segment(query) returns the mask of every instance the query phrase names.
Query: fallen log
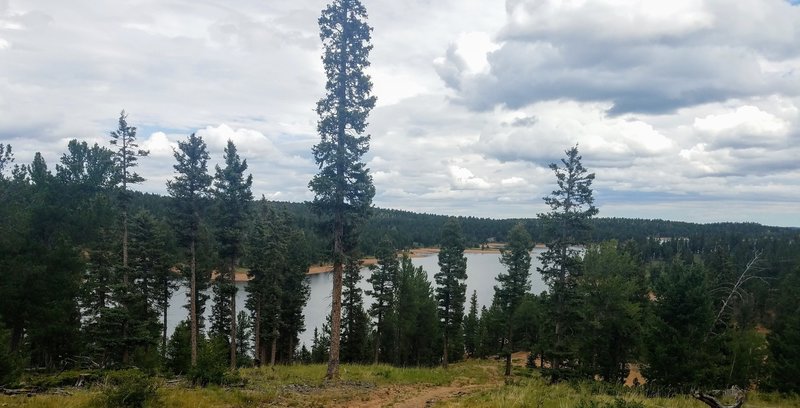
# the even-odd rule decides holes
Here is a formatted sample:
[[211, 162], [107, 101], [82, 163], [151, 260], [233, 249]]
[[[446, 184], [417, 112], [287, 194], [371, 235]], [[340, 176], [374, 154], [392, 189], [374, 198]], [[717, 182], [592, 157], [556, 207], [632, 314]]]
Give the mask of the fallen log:
[[728, 392], [729, 392], [735, 395], [735, 402], [731, 405], [726, 405], [722, 403], [713, 396], [714, 394], [719, 395], [724, 393], [721, 391], [713, 391], [710, 393], [706, 393], [696, 392], [691, 395], [712, 408], [742, 408], [745, 401], [745, 392], [734, 385]]

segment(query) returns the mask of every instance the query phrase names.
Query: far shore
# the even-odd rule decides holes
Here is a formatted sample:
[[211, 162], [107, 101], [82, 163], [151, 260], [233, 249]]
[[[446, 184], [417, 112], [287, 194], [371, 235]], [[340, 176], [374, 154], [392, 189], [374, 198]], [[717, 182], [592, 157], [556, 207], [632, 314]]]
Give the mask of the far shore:
[[[465, 249], [464, 253], [477, 254], [500, 254], [501, 250], [505, 245], [504, 243], [489, 243], [480, 248], [471, 248]], [[425, 247], [421, 248], [416, 248], [408, 251], [411, 258], [419, 258], [438, 254], [440, 248], [432, 247]], [[312, 275], [327, 273], [332, 272], [333, 264], [325, 264], [323, 265], [314, 265], [310, 267], [307, 274]], [[247, 274], [247, 270], [243, 268], [237, 268], [235, 276], [235, 282], [246, 282], [250, 280]], [[377, 259], [372, 257], [362, 259], [363, 266], [373, 265], [377, 263]], [[536, 248], [543, 248], [543, 245], [537, 243]]]

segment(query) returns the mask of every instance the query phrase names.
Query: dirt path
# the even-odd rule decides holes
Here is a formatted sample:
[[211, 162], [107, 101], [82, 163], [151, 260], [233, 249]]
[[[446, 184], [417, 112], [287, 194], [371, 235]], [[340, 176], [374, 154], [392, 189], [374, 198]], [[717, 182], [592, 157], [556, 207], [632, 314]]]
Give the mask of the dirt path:
[[424, 388], [404, 387], [395, 387], [377, 390], [372, 394], [370, 399], [365, 401], [349, 401], [345, 406], [349, 407], [366, 408], [380, 408], [384, 407], [399, 408], [411, 408], [430, 407], [437, 402], [467, 395], [494, 387], [497, 384], [491, 383], [485, 384], [459, 385], [437, 386]]
[[365, 399], [361, 401], [350, 401], [344, 406], [348, 407], [369, 408], [380, 408], [384, 407], [399, 408], [408, 408], [431, 407], [437, 402], [457, 398], [501, 386], [503, 382], [497, 367], [493, 364], [480, 367], [490, 373], [490, 379], [484, 383], [478, 384], [464, 384], [457, 381], [452, 384], [440, 386], [391, 386], [377, 389], [369, 395], [369, 399]]

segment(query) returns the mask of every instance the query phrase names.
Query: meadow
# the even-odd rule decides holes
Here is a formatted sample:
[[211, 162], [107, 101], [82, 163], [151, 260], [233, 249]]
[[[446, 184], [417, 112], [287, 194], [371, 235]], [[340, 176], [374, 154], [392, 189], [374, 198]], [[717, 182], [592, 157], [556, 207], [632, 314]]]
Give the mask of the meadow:
[[[674, 407], [679, 408], [706, 407], [690, 396], [681, 395], [668, 398], [648, 398], [642, 388], [611, 387], [592, 382], [551, 384], [541, 377], [538, 371], [516, 366], [512, 377], [507, 379], [502, 376], [502, 362], [494, 360], [472, 360], [451, 365], [447, 368], [400, 368], [387, 365], [342, 365], [342, 380], [334, 383], [324, 381], [325, 364], [248, 368], [239, 370], [239, 379], [229, 386], [193, 387], [181, 378], [154, 378], [157, 388], [156, 395], [143, 406], [176, 408], [203, 407], [467, 407], [616, 408]], [[61, 387], [33, 395], [0, 396], [0, 407], [28, 407], [61, 408], [102, 407], [109, 387], [101, 381], [86, 387]], [[745, 407], [787, 408], [800, 406], [800, 397], [750, 391]]]

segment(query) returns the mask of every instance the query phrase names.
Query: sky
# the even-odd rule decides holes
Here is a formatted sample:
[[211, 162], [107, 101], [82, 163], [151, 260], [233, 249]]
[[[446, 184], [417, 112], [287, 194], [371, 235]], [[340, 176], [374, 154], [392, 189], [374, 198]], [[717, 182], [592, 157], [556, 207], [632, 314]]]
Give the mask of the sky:
[[[498, 218], [531, 217], [547, 210], [542, 198], [555, 189], [555, 178], [548, 165], [564, 156], [564, 151], [578, 143], [585, 167], [596, 174], [594, 194], [601, 216], [669, 219], [696, 222], [747, 221], [800, 228], [800, 5], [794, 0], [418, 0], [396, 1], [363, 0], [373, 30], [370, 74], [378, 101], [369, 118], [370, 150], [365, 159], [375, 182], [375, 206], [421, 212]], [[0, 143], [11, 144], [18, 164], [31, 162], [35, 152], [41, 151], [52, 170], [72, 138], [106, 145], [123, 108], [149, 156], [140, 160], [139, 173], [147, 179], [137, 190], [166, 194], [165, 182], [174, 176], [172, 150], [193, 131], [206, 140], [214, 164], [221, 162], [226, 140], [233, 140], [253, 173], [255, 197], [294, 202], [314, 199], [307, 185], [317, 170], [310, 149], [317, 142], [315, 104], [325, 93], [317, 20], [326, 0], [261, 1], [253, 0], [145, 0], [105, 2], [90, 0], [0, 0]]]

